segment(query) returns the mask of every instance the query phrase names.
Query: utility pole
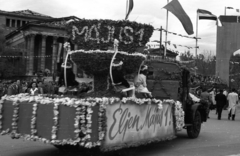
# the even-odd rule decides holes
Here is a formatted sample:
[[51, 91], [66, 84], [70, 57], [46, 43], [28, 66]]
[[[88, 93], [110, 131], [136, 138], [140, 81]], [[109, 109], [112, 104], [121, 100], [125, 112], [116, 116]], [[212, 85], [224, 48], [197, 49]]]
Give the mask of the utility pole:
[[[168, 27], [168, 11], [167, 9], [166, 20], [166, 28], [165, 41], [164, 55], [164, 60], [166, 57], [167, 45], [167, 41]], [[169, 3], [169, 0], [167, 0], [167, 3]]]
[[161, 48], [162, 46], [162, 25], [160, 28], [160, 46], [159, 51], [160, 49], [160, 56], [162, 52]]

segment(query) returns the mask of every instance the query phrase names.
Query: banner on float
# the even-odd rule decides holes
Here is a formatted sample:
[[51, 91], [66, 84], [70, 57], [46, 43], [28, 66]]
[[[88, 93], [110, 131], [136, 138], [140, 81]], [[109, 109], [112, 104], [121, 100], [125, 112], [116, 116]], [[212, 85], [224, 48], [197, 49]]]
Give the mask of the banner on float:
[[163, 140], [167, 138], [167, 137], [171, 137], [175, 136], [175, 133], [173, 121], [172, 106], [168, 104], [163, 104], [163, 108], [159, 109], [157, 104], [146, 104], [142, 105], [134, 104], [125, 104], [117, 103], [119, 104], [108, 105], [106, 109], [106, 115], [107, 119], [106, 124], [106, 133], [103, 148], [108, 149], [114, 148], [116, 149], [128, 146], [133, 146], [148, 143], [154, 141]]

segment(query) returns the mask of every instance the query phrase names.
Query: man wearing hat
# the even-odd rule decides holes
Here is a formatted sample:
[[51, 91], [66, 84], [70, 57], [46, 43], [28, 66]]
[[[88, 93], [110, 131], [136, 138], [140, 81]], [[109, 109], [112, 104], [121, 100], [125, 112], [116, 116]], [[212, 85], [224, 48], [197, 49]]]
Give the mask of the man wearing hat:
[[140, 72], [134, 79], [134, 84], [136, 88], [136, 91], [140, 93], [141, 93], [145, 94], [143, 95], [149, 98], [150, 97], [152, 97], [152, 95], [150, 91], [148, 90], [146, 80], [146, 76], [148, 72], [148, 67], [147, 65], [143, 65], [141, 68]]
[[[130, 86], [128, 82], [124, 77], [124, 75], [122, 71], [122, 68], [123, 62], [118, 60], [114, 60], [113, 64], [112, 65], [113, 68], [112, 73], [113, 84], [112, 82], [113, 86], [114, 85], [116, 92], [120, 92], [124, 89], [129, 88]], [[131, 96], [131, 91], [128, 91], [126, 96]]]
[[[77, 81], [75, 80], [75, 76], [72, 69], [72, 66], [68, 61], [66, 67], [66, 72], [67, 86], [69, 86], [74, 87], [72, 86], [77, 86], [79, 85]], [[62, 63], [62, 67], [61, 65], [62, 69], [59, 77], [58, 85], [60, 86], [65, 85], [64, 76], [64, 71], [65, 63]]]

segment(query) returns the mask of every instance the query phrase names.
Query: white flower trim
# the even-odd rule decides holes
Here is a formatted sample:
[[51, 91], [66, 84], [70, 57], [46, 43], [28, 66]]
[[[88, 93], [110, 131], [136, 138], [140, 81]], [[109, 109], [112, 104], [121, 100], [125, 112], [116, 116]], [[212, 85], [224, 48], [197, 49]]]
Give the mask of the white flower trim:
[[53, 117], [54, 123], [52, 127], [51, 136], [52, 141], [53, 140], [56, 140], [57, 138], [57, 134], [59, 119], [59, 104], [58, 103], [54, 103], [53, 111], [54, 119]]
[[[108, 29], [108, 34], [107, 39], [101, 38], [99, 31], [101, 31], [101, 23], [97, 23], [99, 24], [94, 24], [90, 26], [85, 26], [81, 28], [81, 30], [76, 26], [73, 25], [72, 28], [72, 39], [74, 40], [76, 39], [76, 35], [78, 35], [80, 36], [84, 34], [84, 41], [86, 42], [90, 40], [96, 40], [99, 45], [100, 41], [104, 43], [108, 43], [114, 39], [113, 37], [115, 32], [115, 26], [103, 26]], [[138, 41], [139, 46], [142, 46], [142, 42], [144, 33], [144, 28], [142, 28], [139, 30], [135, 32], [133, 28], [129, 26], [123, 26], [125, 27], [120, 27], [119, 35], [119, 40], [125, 44], [132, 44], [134, 40], [133, 34], [134, 35], [139, 35]], [[95, 36], [93, 39], [92, 34], [93, 30], [94, 31], [96, 35]], [[125, 41], [122, 36], [123, 36], [123, 33], [126, 37]]]
[[184, 118], [185, 112], [184, 112], [182, 107], [182, 103], [178, 101], [176, 101], [175, 106], [175, 111], [176, 125], [176, 130], [180, 131], [181, 130], [183, 129], [184, 125]]
[[38, 105], [39, 104], [35, 103], [34, 102], [33, 106], [32, 110], [33, 109], [32, 113], [31, 124], [31, 134], [32, 136], [36, 136], [37, 134], [36, 124], [37, 112]]
[[19, 112], [19, 101], [17, 100], [15, 101], [14, 101], [12, 105], [13, 105], [13, 112], [12, 123], [11, 127], [12, 125], [11, 136], [13, 138], [19, 138], [20, 136], [21, 135], [17, 133], [18, 126]]
[[[110, 53], [114, 54], [115, 52], [112, 50], [102, 51], [104, 50], [88, 50], [90, 51], [82, 50], [76, 50], [74, 51], [70, 51], [69, 54], [80, 53]], [[139, 56], [144, 58], [148, 57], [147, 56], [141, 53], [136, 53], [138, 52], [133, 53], [129, 53], [121, 51], [118, 51], [118, 53], [129, 56]]]

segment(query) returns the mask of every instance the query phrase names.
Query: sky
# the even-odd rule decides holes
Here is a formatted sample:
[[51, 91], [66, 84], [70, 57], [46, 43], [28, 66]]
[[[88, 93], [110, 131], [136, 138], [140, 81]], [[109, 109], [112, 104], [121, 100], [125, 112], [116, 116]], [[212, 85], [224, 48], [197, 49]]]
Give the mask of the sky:
[[[43, 14], [58, 18], [59, 17], [75, 16], [80, 18], [91, 19], [101, 19], [122, 20], [125, 18], [126, 10], [126, 0], [1, 0], [0, 10], [9, 11], [27, 10], [28, 9]], [[166, 29], [166, 9], [162, 8], [168, 3], [168, 0], [134, 0], [134, 7], [129, 17], [129, 20], [152, 25], [155, 28], [162, 28]], [[197, 9], [202, 9], [210, 11], [213, 14], [217, 16], [224, 15], [225, 7], [232, 7], [235, 9], [227, 9], [226, 15], [240, 15], [240, 13], [236, 12], [236, 9], [240, 9], [240, 0], [179, 0], [179, 1], [183, 8], [190, 18], [192, 22], [194, 30], [194, 34], [188, 37], [195, 37], [196, 35]], [[215, 56], [216, 50], [216, 35], [217, 29], [216, 22], [211, 20], [198, 20], [198, 37], [202, 38], [198, 42], [199, 49], [197, 50], [198, 54], [210, 53]], [[168, 48], [181, 53], [189, 50], [186, 48], [178, 46], [174, 48], [173, 44], [194, 47], [196, 46], [196, 40], [169, 34], [167, 40], [171, 42], [171, 45], [168, 45]], [[179, 20], [171, 13], [169, 11], [168, 22], [168, 31], [188, 36]], [[150, 41], [159, 40], [160, 36], [159, 31], [154, 31]], [[194, 56], [195, 52], [195, 49], [190, 49], [190, 51]], [[162, 37], [165, 42], [165, 34], [163, 33]], [[156, 44], [155, 42], [150, 44]]]

